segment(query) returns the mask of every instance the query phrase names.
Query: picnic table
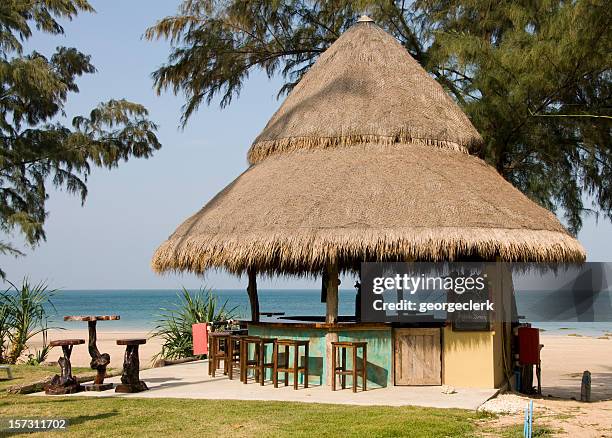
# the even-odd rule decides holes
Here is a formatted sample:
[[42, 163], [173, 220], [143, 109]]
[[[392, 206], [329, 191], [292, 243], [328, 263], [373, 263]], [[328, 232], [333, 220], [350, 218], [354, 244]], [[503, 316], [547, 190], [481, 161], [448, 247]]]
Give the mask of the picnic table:
[[64, 316], [64, 321], [86, 321], [88, 324], [89, 339], [88, 340], [88, 350], [91, 357], [90, 367], [96, 370], [97, 374], [93, 384], [83, 385], [86, 390], [93, 391], [103, 391], [113, 388], [113, 383], [103, 383], [106, 376], [106, 371], [107, 367], [110, 362], [110, 355], [107, 353], [100, 353], [96, 344], [97, 340], [97, 321], [111, 321], [120, 319], [120, 315], [71, 315], [69, 316]]

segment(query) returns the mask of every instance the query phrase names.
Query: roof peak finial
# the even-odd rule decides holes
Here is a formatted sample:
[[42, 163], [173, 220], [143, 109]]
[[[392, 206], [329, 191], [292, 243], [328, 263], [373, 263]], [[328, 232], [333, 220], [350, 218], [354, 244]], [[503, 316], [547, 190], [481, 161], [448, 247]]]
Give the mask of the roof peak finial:
[[375, 21], [367, 15], [363, 14], [357, 21], [358, 22], [369, 22], [373, 23]]

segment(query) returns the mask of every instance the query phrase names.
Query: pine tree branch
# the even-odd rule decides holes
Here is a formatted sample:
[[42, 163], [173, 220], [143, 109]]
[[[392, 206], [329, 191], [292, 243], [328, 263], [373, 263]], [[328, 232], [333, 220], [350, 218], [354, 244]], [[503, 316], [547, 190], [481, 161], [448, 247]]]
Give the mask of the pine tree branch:
[[612, 120], [612, 116], [603, 115], [583, 114], [537, 114], [533, 113], [530, 109], [528, 109], [530, 116], [535, 117], [569, 117], [567, 118], [575, 117], [598, 118], [603, 118]]

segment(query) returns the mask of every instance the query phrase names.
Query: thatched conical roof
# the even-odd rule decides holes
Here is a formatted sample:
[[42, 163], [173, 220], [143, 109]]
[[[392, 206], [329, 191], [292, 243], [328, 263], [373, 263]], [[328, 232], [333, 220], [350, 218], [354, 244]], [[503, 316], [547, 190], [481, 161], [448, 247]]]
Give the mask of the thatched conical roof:
[[248, 154], [249, 162], [253, 164], [278, 151], [332, 147], [363, 143], [406, 143], [426, 144], [465, 151], [481, 143], [482, 139], [467, 117], [443, 89], [408, 53], [398, 41], [372, 22], [365, 21], [356, 24], [339, 37], [320, 57], [316, 63], [295, 87], [254, 142]]
[[187, 219], [155, 253], [152, 265], [156, 271], [178, 270], [201, 273], [210, 268], [223, 268], [238, 274], [252, 267], [263, 273], [320, 273], [331, 261], [338, 261], [341, 269], [353, 269], [362, 261], [429, 260], [457, 260], [468, 257], [490, 260], [560, 262], [585, 260], [584, 248], [566, 231], [553, 214], [528, 199], [483, 161], [465, 152], [481, 139], [461, 110], [393, 38], [371, 23], [358, 23], [337, 40], [297, 85], [254, 143], [249, 154], [252, 165], [194, 215]]

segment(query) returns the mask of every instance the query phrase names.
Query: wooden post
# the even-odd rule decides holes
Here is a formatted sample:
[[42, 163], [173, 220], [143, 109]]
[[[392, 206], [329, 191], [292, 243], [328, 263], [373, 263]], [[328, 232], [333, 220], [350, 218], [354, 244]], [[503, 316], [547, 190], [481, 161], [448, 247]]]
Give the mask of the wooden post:
[[255, 268], [250, 268], [247, 270], [248, 274], [248, 285], [247, 290], [249, 298], [250, 303], [251, 315], [251, 322], [259, 322], [260, 318], [260, 313], [258, 296], [257, 289], [256, 276], [256, 272]]
[[338, 319], [338, 266], [336, 262], [328, 264], [327, 271], [327, 284], [326, 291], [327, 289], [326, 306], [326, 322], [332, 324], [337, 323]]
[[[328, 265], [326, 278], [327, 282], [326, 317], [326, 323], [331, 324], [336, 324], [338, 321], [338, 266], [336, 261]], [[333, 351], [331, 343], [338, 341], [338, 332], [331, 328], [326, 335], [326, 384], [331, 387], [334, 377], [334, 373], [332, 361], [332, 357]]]

